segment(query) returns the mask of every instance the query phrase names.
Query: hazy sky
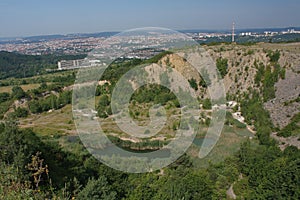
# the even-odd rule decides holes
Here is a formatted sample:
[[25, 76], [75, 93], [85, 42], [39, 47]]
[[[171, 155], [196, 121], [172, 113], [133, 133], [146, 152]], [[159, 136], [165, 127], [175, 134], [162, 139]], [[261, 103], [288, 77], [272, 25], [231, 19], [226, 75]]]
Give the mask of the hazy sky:
[[51, 34], [84, 33], [108, 31], [112, 31], [116, 30], [120, 31], [128, 29], [149, 26], [162, 27], [180, 30], [185, 29], [230, 29], [232, 21], [236, 21], [237, 28], [279, 27], [300, 26], [300, 0], [250, 0], [246, 1], [242, 0], [106, 0], [40, 0], [0, 0], [0, 37], [7, 37]]

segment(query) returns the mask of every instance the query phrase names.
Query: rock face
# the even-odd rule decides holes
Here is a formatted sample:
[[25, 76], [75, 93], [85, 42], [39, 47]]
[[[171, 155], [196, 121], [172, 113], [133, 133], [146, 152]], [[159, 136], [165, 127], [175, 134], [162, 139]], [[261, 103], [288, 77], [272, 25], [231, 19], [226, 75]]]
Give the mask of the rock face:
[[[244, 92], [248, 93], [250, 88], [260, 91], [261, 88], [255, 84], [255, 77], [258, 70], [257, 67], [260, 63], [266, 66], [273, 66], [267, 54], [268, 50], [274, 51], [279, 50], [280, 52], [280, 57], [279, 61], [280, 66], [286, 70], [286, 75], [285, 79], [280, 79], [275, 85], [277, 97], [265, 103], [265, 107], [270, 113], [274, 125], [281, 128], [289, 124], [292, 117], [300, 111], [300, 102], [292, 101], [299, 97], [300, 93], [300, 43], [282, 44], [266, 44], [262, 43], [250, 46], [236, 45], [228, 45], [206, 46], [204, 48], [215, 62], [220, 57], [224, 58], [228, 60], [228, 72], [224, 79], [224, 83], [227, 94], [234, 96], [237, 96], [238, 99], [242, 98]], [[164, 66], [169, 66], [174, 68], [188, 79], [194, 78], [197, 82], [202, 79], [199, 74], [187, 63], [181, 57], [174, 55], [168, 55], [159, 62]], [[206, 89], [202, 88], [198, 91], [201, 93], [206, 93]], [[202, 96], [207, 97], [207, 93]]]
[[295, 73], [290, 70], [288, 70], [286, 74], [286, 79], [282, 80], [278, 80], [280, 81], [275, 85], [276, 89], [276, 98], [266, 103], [265, 102], [265, 107], [269, 112], [275, 126], [282, 128], [289, 124], [290, 121], [293, 116], [299, 112], [300, 107], [300, 103], [295, 101], [294, 103], [293, 100], [297, 99], [300, 95], [300, 74]]
[[[300, 111], [300, 102], [295, 101], [300, 95], [300, 43], [282, 44], [268, 44], [263, 43], [251, 46], [235, 45], [228, 45], [204, 46], [204, 47], [208, 54], [215, 62], [220, 57], [228, 60], [228, 73], [224, 78], [224, 82], [226, 93], [233, 96], [237, 96], [237, 100], [243, 98], [243, 93], [248, 92], [250, 88], [259, 91], [262, 89], [255, 84], [255, 78], [260, 64], [273, 67], [268, 56], [268, 50], [274, 51], [278, 50], [280, 53], [280, 58], [278, 62], [282, 68], [286, 69], [285, 79], [280, 79], [275, 85], [276, 92], [275, 93], [276, 98], [269, 101], [264, 104], [265, 108], [269, 111], [274, 125], [280, 128], [284, 127], [290, 123], [292, 117]], [[166, 68], [171, 67], [175, 69], [187, 79], [195, 79], [198, 84], [201, 79], [201, 77], [198, 72], [185, 61], [185, 59], [177, 55], [174, 54], [168, 55], [161, 59], [159, 64]], [[207, 90], [199, 85], [198, 95], [204, 98], [208, 98]]]
[[200, 77], [198, 71], [195, 69], [181, 57], [176, 54], [170, 54], [172, 55], [168, 55], [161, 59], [161, 62], [162, 66], [167, 67], [169, 67], [168, 66], [173, 68], [180, 73], [184, 77], [187, 79], [194, 79], [198, 82], [200, 81]]
[[276, 91], [276, 98], [265, 103], [265, 107], [269, 112], [272, 119], [274, 125], [280, 128], [284, 127], [290, 123], [292, 117], [300, 111], [300, 102], [294, 101], [300, 97], [300, 43], [294, 43], [292, 44], [288, 44], [276, 45], [276, 47], [282, 51], [281, 56], [279, 62], [281, 66], [286, 66], [286, 76], [284, 80], [280, 79], [275, 85]]

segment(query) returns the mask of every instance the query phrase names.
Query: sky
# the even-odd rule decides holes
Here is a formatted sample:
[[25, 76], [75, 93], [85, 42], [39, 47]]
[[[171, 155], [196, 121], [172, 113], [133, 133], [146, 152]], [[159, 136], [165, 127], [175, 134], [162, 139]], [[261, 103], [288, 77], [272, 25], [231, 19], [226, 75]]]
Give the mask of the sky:
[[134, 28], [149, 27], [161, 27], [178, 30], [198, 29], [230, 30], [232, 23], [235, 20], [237, 28], [265, 28], [288, 27], [295, 26], [300, 27], [300, 0], [250, 0], [246, 1], [240, 0], [105, 0], [9, 0], [0, 0], [0, 37], [11, 37], [77, 33], [91, 33], [107, 31], [121, 31]]

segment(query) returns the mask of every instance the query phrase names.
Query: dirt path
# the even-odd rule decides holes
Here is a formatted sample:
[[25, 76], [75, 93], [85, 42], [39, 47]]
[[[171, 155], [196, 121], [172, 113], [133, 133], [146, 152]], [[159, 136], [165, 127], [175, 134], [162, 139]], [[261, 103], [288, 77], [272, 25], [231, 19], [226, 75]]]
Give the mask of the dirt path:
[[226, 192], [227, 196], [231, 199], [236, 199], [236, 195], [233, 190], [233, 188], [234, 182]]

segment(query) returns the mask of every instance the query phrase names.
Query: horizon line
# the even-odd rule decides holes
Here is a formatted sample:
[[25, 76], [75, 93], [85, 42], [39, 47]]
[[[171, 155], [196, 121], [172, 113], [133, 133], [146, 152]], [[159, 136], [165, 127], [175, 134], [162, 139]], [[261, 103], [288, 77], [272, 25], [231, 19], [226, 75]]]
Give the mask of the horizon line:
[[[64, 33], [42, 34], [38, 35], [18, 36], [7, 36], [1, 37], [0, 35], [0, 40], [17, 39], [24, 39], [32, 37], [38, 37], [57, 36], [63, 36], [82, 35], [94, 34], [107, 33], [120, 33], [125, 31], [135, 29], [133, 28], [129, 29], [128, 29], [121, 31], [113, 30], [109, 31], [109, 30], [93, 32], [82, 32]], [[179, 32], [190, 31], [215, 31], [219, 32], [226, 31], [230, 31], [233, 29], [229, 28], [225, 28], [219, 29], [213, 28], [215, 29], [203, 28], [191, 28], [189, 29], [171, 29], [169, 30], [174, 30]], [[250, 28], [252, 27], [246, 28], [238, 28], [234, 29], [237, 31], [242, 30], [247, 30], [251, 29], [255, 30], [272, 29], [282, 29], [295, 28], [299, 28], [300, 30], [300, 26], [288, 26], [284, 27], [262, 27]]]

